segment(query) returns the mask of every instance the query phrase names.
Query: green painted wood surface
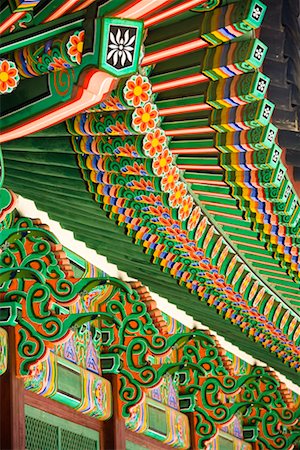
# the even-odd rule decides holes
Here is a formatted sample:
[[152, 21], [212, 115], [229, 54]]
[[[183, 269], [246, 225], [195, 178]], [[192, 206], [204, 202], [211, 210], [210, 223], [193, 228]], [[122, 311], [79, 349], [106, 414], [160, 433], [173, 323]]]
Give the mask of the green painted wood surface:
[[57, 376], [58, 386], [57, 386], [59, 393], [66, 394], [71, 397], [80, 401], [81, 397], [81, 379], [80, 372], [76, 372], [68, 367], [58, 363], [58, 372]]
[[131, 441], [127, 440], [126, 441], [126, 450], [147, 450], [147, 447], [145, 446], [141, 446], [140, 444], [136, 444]]
[[38, 449], [47, 450], [77, 450], [100, 450], [99, 435], [97, 431], [91, 429], [74, 423], [45, 412], [25, 404], [26, 443], [26, 450], [34, 450]]
[[167, 436], [167, 429], [166, 412], [162, 409], [160, 409], [150, 404], [147, 405], [148, 411], [148, 416], [149, 424], [148, 422], [149, 430], [150, 430], [161, 435], [165, 437]]
[[[159, 293], [196, 318], [240, 345], [244, 349], [251, 349], [250, 353], [259, 355], [273, 367], [284, 367], [283, 364], [251, 341], [232, 325], [222, 319], [210, 308], [184, 289], [178, 286], [175, 280], [160, 271], [160, 266], [150, 265], [150, 258], [143, 253], [142, 249], [134, 246], [130, 237], [126, 236], [123, 228], [117, 228], [113, 222], [108, 220], [87, 190], [76, 162], [65, 125], [61, 124], [27, 138], [6, 144], [4, 148], [7, 174], [6, 183], [17, 192], [36, 201], [37, 207], [48, 212], [51, 218], [58, 220], [64, 227], [73, 231], [76, 237], [95, 249], [132, 276], [141, 280], [154, 291]], [[264, 263], [273, 253], [273, 247], [267, 247], [266, 243], [257, 240], [258, 248], [251, 248], [251, 237], [257, 239], [260, 235], [254, 229], [255, 214], [248, 211], [247, 217], [243, 208], [247, 209], [250, 205], [245, 201], [242, 206], [233, 198], [219, 198], [218, 194], [227, 194], [231, 192], [229, 186], [215, 187], [203, 184], [199, 185], [194, 181], [224, 181], [224, 171], [204, 170], [191, 170], [185, 172], [185, 178], [194, 180], [192, 187], [208, 211], [224, 231], [228, 239], [259, 275], [293, 307], [297, 305], [297, 291], [293, 286], [293, 281], [281, 261], [274, 260], [277, 265], [272, 273], [264, 267]], [[186, 12], [176, 27], [169, 25], [176, 21], [176, 17], [150, 30], [146, 40], [146, 54], [193, 37], [201, 21], [201, 15], [196, 17], [190, 12]], [[200, 50], [156, 64], [150, 75], [152, 84], [194, 74], [199, 74], [205, 51]], [[155, 98], [159, 108], [191, 104], [204, 101], [207, 83], [202, 83], [197, 85], [159, 93]], [[206, 126], [209, 122], [209, 112], [192, 114], [169, 116], [164, 119], [162, 127], [168, 130], [199, 126]], [[181, 136], [172, 140], [170, 149], [175, 151], [184, 148], [202, 149], [215, 146], [212, 135], [201, 136], [194, 135], [192, 139], [188, 136]], [[210, 165], [212, 168], [219, 163], [220, 158], [202, 155], [198, 158], [188, 154], [177, 156], [177, 164], [194, 165]], [[110, 1], [104, 8], [116, 7], [116, 1]], [[285, 368], [286, 372], [292, 373], [291, 369]], [[237, 228], [242, 224], [243, 229]]]
[[[14, 150], [14, 146], [21, 147], [23, 139], [8, 144], [4, 144], [3, 149], [6, 172], [5, 184], [17, 193], [35, 201], [38, 208], [49, 213], [50, 218], [59, 221], [64, 229], [72, 230], [77, 239], [85, 242], [88, 247], [92, 248], [107, 257], [108, 261], [118, 265], [119, 269], [125, 271], [132, 277], [140, 280], [154, 292], [158, 293], [202, 323], [214, 330], [242, 349], [258, 359], [262, 360], [297, 383], [298, 377], [293, 370], [284, 365], [281, 361], [245, 336], [240, 330], [229, 322], [222, 319], [215, 310], [190, 293], [167, 274], [162, 272], [159, 266], [151, 264], [150, 257], [144, 253], [142, 249], [134, 245], [130, 237], [125, 234], [124, 228], [116, 226], [106, 215], [94, 201], [91, 194], [86, 190], [85, 182], [81, 178], [80, 172], [77, 166], [76, 157], [70, 146], [70, 140], [67, 136], [63, 137], [65, 132], [64, 125], [50, 129], [29, 138], [24, 138], [25, 146], [29, 146], [27, 139], [31, 140], [29, 150]], [[40, 151], [35, 162], [31, 148], [35, 147], [35, 140]], [[240, 223], [240, 212], [235, 219], [228, 220], [228, 226]], [[226, 222], [227, 217], [215, 215], [216, 219]], [[57, 143], [58, 135], [65, 140], [60, 140], [61, 152]], [[243, 220], [243, 224], [249, 223], [249, 230], [251, 233], [250, 222]], [[55, 149], [52, 153], [52, 140]], [[49, 154], [49, 165], [46, 161]], [[31, 162], [25, 162], [28, 157]]]

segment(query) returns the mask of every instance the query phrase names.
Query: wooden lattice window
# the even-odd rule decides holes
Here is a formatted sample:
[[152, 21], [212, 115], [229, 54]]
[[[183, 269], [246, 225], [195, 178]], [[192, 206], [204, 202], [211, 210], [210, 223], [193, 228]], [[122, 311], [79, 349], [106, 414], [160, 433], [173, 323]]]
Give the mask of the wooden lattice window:
[[99, 435], [97, 431], [91, 429], [74, 423], [45, 412], [26, 404], [25, 411], [26, 445], [26, 450], [96, 450], [100, 450]]

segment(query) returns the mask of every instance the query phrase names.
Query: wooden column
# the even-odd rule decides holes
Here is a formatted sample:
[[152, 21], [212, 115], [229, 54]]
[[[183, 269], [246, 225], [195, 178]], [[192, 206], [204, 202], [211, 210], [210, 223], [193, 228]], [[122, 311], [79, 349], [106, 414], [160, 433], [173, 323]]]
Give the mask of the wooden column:
[[191, 443], [190, 450], [198, 450], [198, 447], [196, 433], [196, 420], [195, 413], [191, 413], [186, 413], [187, 416], [189, 420], [190, 429], [190, 433]]
[[0, 378], [0, 448], [3, 450], [25, 450], [25, 425], [24, 402], [24, 380], [16, 377], [15, 342], [15, 336], [14, 329], [10, 327], [6, 330], [8, 331], [8, 366], [7, 370]]
[[125, 450], [126, 447], [125, 442], [125, 422], [119, 411], [118, 404], [119, 392], [119, 388], [118, 384], [117, 375], [111, 374], [105, 377], [111, 382], [113, 395], [113, 413], [112, 418], [108, 420], [103, 422], [103, 438], [104, 450]]

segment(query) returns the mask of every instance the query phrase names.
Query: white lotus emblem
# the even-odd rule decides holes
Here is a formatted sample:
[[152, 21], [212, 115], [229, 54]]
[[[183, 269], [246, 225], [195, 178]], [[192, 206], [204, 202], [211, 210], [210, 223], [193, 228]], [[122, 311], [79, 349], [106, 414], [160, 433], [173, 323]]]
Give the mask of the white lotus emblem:
[[133, 54], [134, 48], [132, 45], [135, 40], [135, 36], [130, 37], [129, 30], [126, 30], [123, 35], [120, 29], [118, 29], [116, 34], [110, 31], [109, 37], [111, 42], [108, 47], [110, 50], [107, 56], [107, 61], [112, 57], [114, 66], [117, 66], [117, 64], [124, 66], [127, 61], [132, 62], [133, 58]]

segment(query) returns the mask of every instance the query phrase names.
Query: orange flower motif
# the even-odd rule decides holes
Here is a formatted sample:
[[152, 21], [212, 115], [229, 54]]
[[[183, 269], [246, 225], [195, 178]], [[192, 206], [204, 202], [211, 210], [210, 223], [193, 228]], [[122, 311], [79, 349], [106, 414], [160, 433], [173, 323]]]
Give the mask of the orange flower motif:
[[129, 133], [125, 123], [116, 122], [115, 125], [111, 125], [105, 129], [105, 133], [109, 134], [110, 135], [126, 135]]
[[201, 216], [201, 208], [198, 206], [196, 206], [190, 216], [187, 226], [188, 231], [193, 231], [196, 227]]
[[164, 131], [158, 128], [154, 132], [150, 132], [145, 135], [143, 142], [143, 149], [146, 156], [153, 158], [156, 154], [161, 152], [166, 142], [166, 135], [165, 137]]
[[123, 110], [127, 108], [122, 104], [122, 103], [119, 97], [115, 96], [110, 96], [101, 102], [98, 107], [95, 107], [89, 108], [88, 112], [89, 111], [94, 111], [98, 112], [99, 111], [99, 107], [100, 105], [100, 110], [109, 111]]
[[62, 58], [60, 57], [61, 58], [54, 57], [52, 62], [48, 65], [48, 70], [51, 71], [65, 70], [71, 67], [71, 65]]
[[154, 215], [159, 217], [159, 221], [160, 223], [162, 218], [163, 220], [163, 215], [169, 215], [169, 213], [168, 209], [160, 205], [161, 206], [151, 206], [153, 205], [149, 206], [149, 212], [153, 214]]
[[143, 203], [153, 205], [158, 205], [163, 202], [162, 201], [161, 197], [152, 193], [151, 192], [148, 196], [144, 195], [140, 196], [140, 198], [139, 198]]
[[147, 173], [143, 164], [139, 164], [136, 162], [134, 162], [133, 165], [127, 165], [121, 168], [121, 172], [124, 173], [129, 174], [146, 176], [147, 174]]
[[82, 63], [81, 62], [83, 49], [84, 37], [84, 32], [83, 30], [81, 31], [76, 31], [74, 35], [70, 36], [69, 40], [67, 44], [67, 49], [68, 55], [69, 55], [72, 62], [76, 62], [78, 64]]
[[178, 216], [179, 220], [183, 221], [187, 219], [189, 216], [192, 210], [193, 206], [193, 199], [191, 195], [189, 195], [183, 198], [181, 206], [179, 207]]
[[170, 167], [170, 165], [172, 162], [172, 155], [167, 148], [163, 152], [158, 154], [153, 160], [152, 165], [153, 171], [157, 176], [161, 176], [169, 171]]
[[133, 123], [133, 128], [138, 132], [143, 133], [151, 131], [155, 128], [158, 122], [159, 117], [158, 115], [158, 111], [156, 106], [151, 104], [152, 103], [147, 103], [144, 107], [140, 107], [135, 110], [132, 115]]
[[2, 60], [1, 62], [0, 60], [0, 93], [2, 94], [11, 93], [16, 87], [20, 79], [18, 71], [14, 62], [6, 60]]
[[166, 173], [161, 180], [161, 187], [164, 192], [171, 192], [174, 190], [175, 186], [179, 179], [179, 170], [176, 166], [172, 166], [168, 173]]
[[133, 180], [128, 183], [127, 182], [127, 186], [132, 188], [135, 189], [140, 189], [150, 191], [154, 191], [154, 187], [152, 182], [149, 180], [146, 181], [145, 179], [141, 178], [141, 181]]
[[141, 106], [150, 100], [151, 92], [151, 86], [147, 77], [143, 77], [140, 75], [134, 75], [127, 81], [123, 91], [125, 100], [127, 101], [128, 105], [136, 107]]
[[135, 147], [134, 145], [130, 145], [127, 143], [126, 142], [124, 146], [119, 146], [115, 149], [114, 150], [114, 154], [118, 156], [120, 156], [127, 157], [125, 156], [134, 157], [138, 157], [138, 153], [136, 152]]
[[180, 182], [176, 183], [173, 191], [169, 197], [169, 203], [171, 207], [178, 208], [180, 205], [184, 196], [186, 196], [187, 192], [187, 190], [185, 185], [183, 182]]
[[[171, 227], [167, 227], [166, 230], [166, 234], [167, 232], [169, 236], [173, 236], [176, 240], [176, 242], [178, 242], [182, 244], [187, 244], [188, 242], [187, 236], [185, 231], [180, 228], [181, 227], [175, 228]], [[189, 249], [190, 251], [190, 248]]]
[[196, 242], [202, 237], [207, 225], [208, 221], [206, 216], [204, 216], [198, 225], [197, 228], [195, 235], [195, 240]]

